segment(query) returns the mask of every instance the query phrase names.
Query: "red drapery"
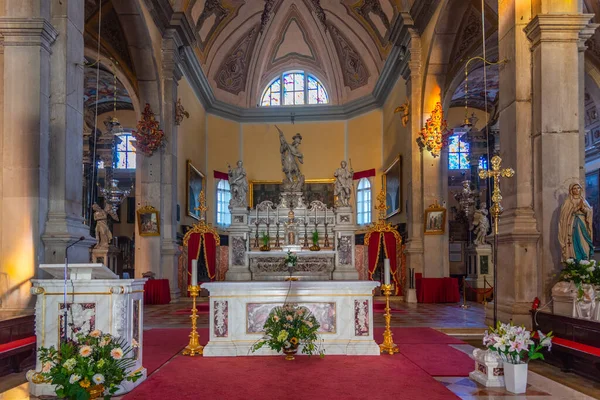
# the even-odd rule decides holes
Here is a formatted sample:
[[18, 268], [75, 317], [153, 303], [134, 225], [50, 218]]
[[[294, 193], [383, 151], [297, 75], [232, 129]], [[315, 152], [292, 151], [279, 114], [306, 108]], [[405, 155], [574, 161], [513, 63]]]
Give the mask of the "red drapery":
[[207, 273], [212, 282], [215, 278], [216, 268], [216, 239], [212, 233], [197, 233], [195, 232], [190, 235], [188, 242], [188, 274], [191, 275], [192, 265], [192, 260], [200, 258], [201, 247], [204, 251], [204, 254]]
[[228, 180], [228, 174], [226, 173], [214, 170], [214, 177], [215, 179]]
[[369, 170], [359, 171], [354, 173], [353, 175], [353, 179], [355, 180], [359, 180], [363, 178], [367, 178], [371, 177], [376, 176], [376, 171], [375, 169], [371, 169]]
[[376, 269], [381, 250], [381, 236], [383, 233], [383, 239], [385, 258], [390, 259], [390, 272], [395, 285], [395, 295], [402, 295], [402, 287], [400, 283], [398, 267], [398, 249], [395, 235], [391, 232], [372, 232], [369, 239], [368, 248], [368, 267], [370, 280], [373, 280], [373, 275]]

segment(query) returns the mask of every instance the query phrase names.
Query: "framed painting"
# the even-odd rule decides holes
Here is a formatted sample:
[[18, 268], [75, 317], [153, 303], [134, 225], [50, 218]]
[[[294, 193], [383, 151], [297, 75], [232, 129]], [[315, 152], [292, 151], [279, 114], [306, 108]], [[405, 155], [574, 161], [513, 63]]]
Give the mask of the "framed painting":
[[160, 226], [159, 211], [151, 206], [146, 206], [137, 210], [138, 227], [138, 231], [140, 236], [160, 236]]
[[[323, 202], [330, 208], [334, 207], [334, 185], [335, 181], [332, 177], [331, 179], [308, 179], [305, 181], [304, 196], [304, 201], [308, 204], [313, 201], [318, 200]], [[249, 204], [251, 208], [260, 203], [266, 200], [278, 205], [282, 191], [282, 181], [251, 181], [249, 184]]]
[[599, 169], [586, 174], [585, 196], [593, 211], [592, 229], [593, 235], [593, 243], [594, 247], [600, 246], [600, 182]]
[[402, 177], [402, 157], [399, 155], [383, 173], [383, 182], [386, 199], [387, 212], [386, 219], [401, 212], [402, 212], [402, 187], [401, 183]]
[[424, 235], [441, 235], [445, 233], [446, 213], [446, 209], [442, 207], [435, 203], [425, 210], [424, 217]]
[[[186, 214], [191, 217], [197, 220], [200, 220], [200, 211], [196, 210], [199, 205], [199, 196], [201, 191], [205, 189], [205, 176], [196, 168], [192, 164], [189, 159], [187, 162], [186, 198], [187, 198]], [[206, 191], [204, 195], [207, 195]]]

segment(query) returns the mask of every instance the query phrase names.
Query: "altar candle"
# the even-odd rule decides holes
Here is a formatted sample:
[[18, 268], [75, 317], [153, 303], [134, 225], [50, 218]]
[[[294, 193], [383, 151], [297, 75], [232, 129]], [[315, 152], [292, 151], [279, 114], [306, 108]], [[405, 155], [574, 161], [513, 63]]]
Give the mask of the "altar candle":
[[256, 221], [258, 224], [258, 205], [256, 208]]
[[327, 207], [325, 207], [325, 220], [324, 222], [326, 225], [327, 221]]
[[192, 262], [192, 269], [191, 286], [197, 286], [198, 282], [197, 277], [197, 259], [193, 259]]
[[267, 218], [266, 216], [267, 220], [267, 225], [269, 222], [269, 212], [270, 206], [267, 205]]
[[389, 259], [384, 259], [384, 281], [385, 285], [390, 285], [390, 263]]
[[276, 211], [276, 222], [279, 222], [279, 206], [277, 206]]
[[317, 224], [317, 209], [315, 205], [315, 224]]

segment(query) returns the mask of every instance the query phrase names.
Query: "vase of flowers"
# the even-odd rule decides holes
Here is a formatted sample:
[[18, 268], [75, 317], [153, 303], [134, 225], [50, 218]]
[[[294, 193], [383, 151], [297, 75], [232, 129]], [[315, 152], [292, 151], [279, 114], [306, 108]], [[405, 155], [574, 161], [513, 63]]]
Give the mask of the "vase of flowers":
[[63, 343], [58, 350], [53, 347], [47, 348], [39, 348], [38, 353], [42, 368], [42, 372], [33, 372], [31, 381], [45, 382], [56, 385], [56, 395], [61, 398], [84, 400], [103, 397], [107, 399], [114, 395], [119, 389], [119, 385], [124, 381], [135, 382], [142, 376], [140, 372], [127, 373], [137, 363], [133, 355], [133, 349], [138, 346], [134, 339], [131, 347], [123, 338], [117, 338], [95, 329], [87, 335], [78, 334], [76, 340]]
[[296, 267], [298, 259], [296, 254], [288, 250], [288, 251], [284, 260], [284, 263], [288, 269], [292, 269]]
[[319, 241], [319, 234], [317, 230], [315, 230], [312, 234], [312, 241], [313, 245], [309, 247], [309, 250], [314, 251], [318, 251], [320, 250]]
[[264, 325], [265, 335], [252, 346], [251, 351], [255, 352], [266, 345], [273, 350], [286, 354], [286, 360], [293, 360], [296, 353], [301, 345], [301, 352], [308, 355], [319, 354], [322, 358], [324, 355], [324, 351], [321, 346], [316, 344], [319, 339], [317, 333], [319, 326], [320, 326], [314, 315], [305, 307], [294, 304], [287, 303], [282, 306], [274, 307], [269, 314]]
[[504, 378], [507, 391], [514, 393], [526, 393], [527, 379], [528, 361], [538, 359], [545, 359], [541, 351], [544, 347], [551, 348], [552, 332], [545, 336], [538, 330], [539, 341], [537, 344], [533, 341], [531, 333], [523, 326], [515, 326], [512, 324], [503, 324], [499, 320], [496, 329], [490, 328], [485, 332], [483, 343], [490, 351], [498, 354], [503, 361], [504, 371]]
[[577, 298], [580, 303], [583, 300], [585, 292], [600, 284], [600, 268], [595, 260], [577, 260], [570, 258], [564, 262], [564, 268], [561, 272], [559, 279], [565, 282], [573, 282], [573, 283], [577, 289]]

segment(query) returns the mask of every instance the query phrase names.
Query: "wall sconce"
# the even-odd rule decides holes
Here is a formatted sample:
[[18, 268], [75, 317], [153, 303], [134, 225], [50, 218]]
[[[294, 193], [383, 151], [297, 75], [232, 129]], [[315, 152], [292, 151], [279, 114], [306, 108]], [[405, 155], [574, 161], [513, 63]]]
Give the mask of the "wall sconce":
[[448, 144], [448, 138], [452, 132], [447, 132], [447, 122], [443, 118], [443, 111], [441, 103], [437, 102], [435, 107], [431, 114], [431, 116], [426, 122], [425, 127], [421, 130], [420, 135], [416, 140], [421, 149], [426, 148], [431, 153], [434, 158], [439, 157], [441, 149]]

